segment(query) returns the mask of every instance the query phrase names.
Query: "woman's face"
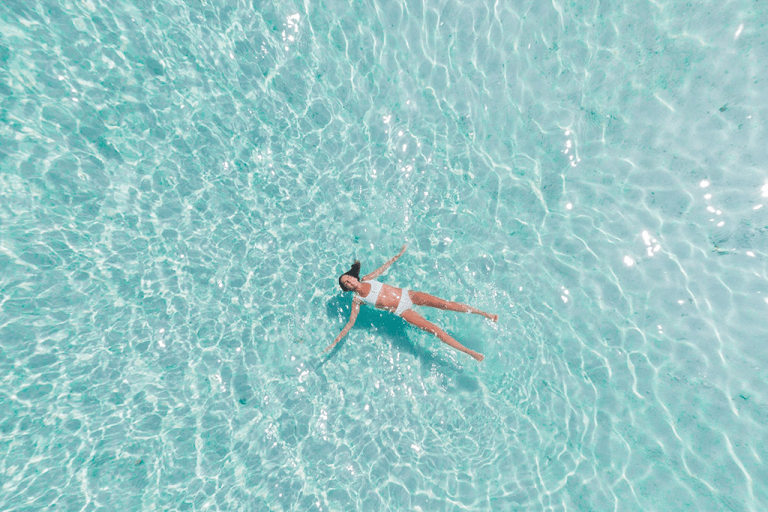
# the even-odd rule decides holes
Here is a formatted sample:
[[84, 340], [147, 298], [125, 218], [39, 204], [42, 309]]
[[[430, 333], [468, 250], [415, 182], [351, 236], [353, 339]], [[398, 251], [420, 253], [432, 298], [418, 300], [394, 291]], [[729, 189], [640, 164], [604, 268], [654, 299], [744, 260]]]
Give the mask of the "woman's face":
[[345, 287], [346, 287], [352, 290], [356, 290], [359, 283], [359, 281], [353, 277], [349, 275], [346, 275], [342, 276], [341, 281]]

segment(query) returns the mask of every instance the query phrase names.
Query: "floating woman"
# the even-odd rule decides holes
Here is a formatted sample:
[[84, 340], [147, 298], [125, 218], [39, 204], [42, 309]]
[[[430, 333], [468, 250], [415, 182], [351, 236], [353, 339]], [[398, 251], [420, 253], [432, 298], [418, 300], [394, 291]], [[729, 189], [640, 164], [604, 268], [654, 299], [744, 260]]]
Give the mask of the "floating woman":
[[447, 301], [423, 292], [413, 291], [406, 288], [398, 288], [373, 280], [386, 271], [390, 265], [402, 256], [406, 249], [404, 244], [399, 254], [392, 258], [375, 271], [365, 276], [360, 281], [360, 261], [355, 261], [350, 270], [339, 277], [339, 285], [345, 292], [350, 291], [356, 292], [353, 302], [349, 321], [331, 345], [324, 350], [327, 351], [334, 347], [350, 330], [355, 323], [361, 304], [365, 303], [378, 309], [387, 310], [402, 318], [411, 324], [435, 335], [442, 341], [454, 348], [469, 355], [478, 361], [482, 361], [485, 356], [463, 346], [446, 332], [417, 313], [411, 308], [415, 305], [432, 307], [440, 309], [481, 315], [495, 322], [498, 320], [498, 315], [488, 313], [462, 303]]

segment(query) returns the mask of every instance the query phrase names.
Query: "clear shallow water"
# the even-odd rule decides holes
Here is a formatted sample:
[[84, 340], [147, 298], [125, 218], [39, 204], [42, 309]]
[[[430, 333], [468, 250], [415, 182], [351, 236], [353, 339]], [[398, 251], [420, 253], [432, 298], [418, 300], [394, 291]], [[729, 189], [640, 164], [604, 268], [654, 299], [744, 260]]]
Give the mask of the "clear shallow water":
[[[767, 11], [760, 3], [558, 3], [122, 3], [8, 2], [0, 8], [0, 509], [14, 510], [764, 510], [768, 505], [767, 337], [768, 177], [765, 161]], [[476, 317], [421, 309], [469, 347], [487, 355], [481, 365], [394, 317], [365, 309], [348, 337], [328, 358], [321, 353], [345, 323], [351, 301], [337, 289], [336, 278], [357, 257], [370, 272], [405, 243], [410, 249], [383, 279], [500, 313], [498, 325]]]

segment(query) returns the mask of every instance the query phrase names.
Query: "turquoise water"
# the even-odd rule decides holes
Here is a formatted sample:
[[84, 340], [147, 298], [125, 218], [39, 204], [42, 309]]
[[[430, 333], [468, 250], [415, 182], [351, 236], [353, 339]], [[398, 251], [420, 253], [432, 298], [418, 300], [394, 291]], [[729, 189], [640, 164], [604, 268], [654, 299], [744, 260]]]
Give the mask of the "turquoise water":
[[[0, 510], [325, 510], [758, 511], [768, 509], [768, 170], [765, 157], [768, 115], [768, 10], [763, 2], [403, 2], [51, 2], [7, 0], [0, 7]], [[335, 281], [356, 257], [370, 273], [405, 244], [410, 248], [381, 280], [497, 312], [501, 320], [420, 308], [422, 314], [487, 358], [478, 363], [389, 314], [365, 308], [348, 337], [327, 355], [322, 352], [346, 323], [352, 297], [341, 294]]]

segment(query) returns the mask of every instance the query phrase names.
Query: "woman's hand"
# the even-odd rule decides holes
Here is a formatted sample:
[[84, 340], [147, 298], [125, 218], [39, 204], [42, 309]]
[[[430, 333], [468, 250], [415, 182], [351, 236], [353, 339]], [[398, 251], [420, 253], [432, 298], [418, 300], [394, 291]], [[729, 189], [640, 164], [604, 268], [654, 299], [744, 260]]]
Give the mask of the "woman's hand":
[[351, 329], [355, 322], [357, 317], [360, 310], [360, 306], [361, 302], [356, 296], [352, 302], [352, 306], [349, 320], [341, 332], [335, 339], [332, 344], [327, 347], [324, 352], [331, 350]]
[[363, 281], [367, 280], [374, 279], [383, 274], [387, 270], [390, 265], [396, 261], [403, 255], [407, 248], [407, 244], [404, 244], [401, 249], [401, 250], [397, 255], [393, 257], [383, 265], [373, 272], [370, 273], [363, 277]]
[[336, 338], [333, 343], [326, 348], [325, 348], [323, 352], [327, 352], [330, 350], [340, 341], [341, 337], [340, 336]]

